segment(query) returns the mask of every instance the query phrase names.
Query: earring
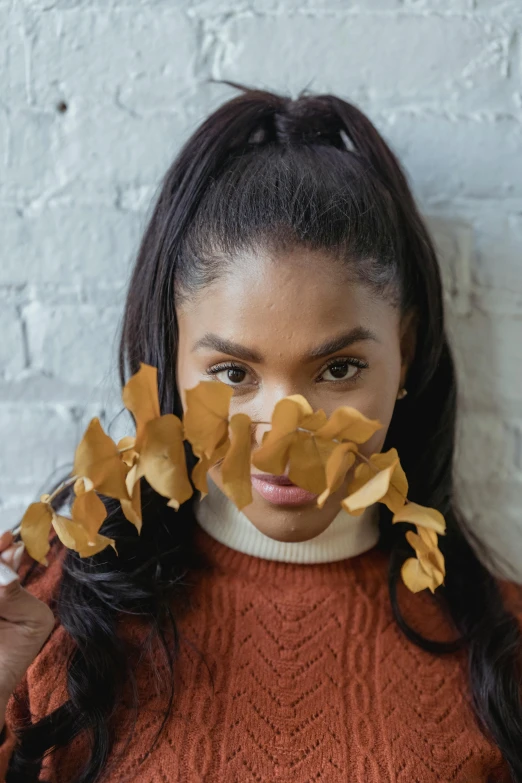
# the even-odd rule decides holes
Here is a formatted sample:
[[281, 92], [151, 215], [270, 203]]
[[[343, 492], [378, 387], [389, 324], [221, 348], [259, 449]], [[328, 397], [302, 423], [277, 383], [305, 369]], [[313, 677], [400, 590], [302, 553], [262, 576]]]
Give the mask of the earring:
[[407, 390], [404, 386], [402, 389], [400, 389], [397, 395], [397, 399], [401, 399], [407, 395]]

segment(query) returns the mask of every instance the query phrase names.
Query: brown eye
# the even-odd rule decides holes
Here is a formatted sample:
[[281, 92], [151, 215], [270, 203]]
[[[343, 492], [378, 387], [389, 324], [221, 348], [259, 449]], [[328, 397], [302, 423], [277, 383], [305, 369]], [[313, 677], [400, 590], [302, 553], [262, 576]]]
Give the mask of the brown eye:
[[234, 384], [239, 383], [243, 380], [245, 375], [245, 371], [238, 368], [230, 368], [225, 370], [226, 376], [229, 381]]
[[222, 382], [228, 385], [234, 386], [240, 385], [244, 380], [247, 374], [247, 370], [237, 365], [229, 364], [222, 364], [208, 369], [207, 373], [215, 377]]
[[[366, 363], [355, 359], [350, 359], [341, 360], [337, 359], [330, 364], [323, 372], [321, 378], [323, 381], [332, 382], [353, 381], [357, 379], [361, 373], [362, 369], [368, 366]], [[332, 377], [328, 377], [327, 373], [330, 373]]]

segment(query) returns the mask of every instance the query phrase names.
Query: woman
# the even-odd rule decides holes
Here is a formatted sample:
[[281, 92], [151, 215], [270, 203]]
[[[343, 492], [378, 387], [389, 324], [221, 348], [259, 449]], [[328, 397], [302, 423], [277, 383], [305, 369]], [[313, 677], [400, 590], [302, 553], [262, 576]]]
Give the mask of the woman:
[[[445, 331], [440, 275], [432, 244], [397, 160], [369, 120], [353, 106], [331, 95], [288, 97], [241, 88], [242, 93], [219, 108], [196, 130], [168, 171], [142, 241], [127, 298], [119, 358], [122, 382], [144, 362], [157, 367], [162, 412], [184, 413], [186, 389], [205, 379], [233, 386], [232, 410], [266, 423], [278, 399], [297, 393], [329, 414], [340, 405], [351, 405], [384, 425], [360, 451], [371, 453], [396, 447], [409, 482], [409, 499], [443, 512], [448, 533], [440, 539], [448, 576], [437, 592], [410, 593], [400, 581], [400, 566], [411, 553], [401, 525], [392, 525], [388, 508], [375, 503], [356, 518], [339, 509], [346, 483], [319, 510], [312, 495], [252, 467], [253, 502], [239, 512], [223, 493], [219, 463], [209, 470], [209, 493], [202, 501], [197, 493], [176, 512], [143, 483], [144, 524], [139, 537], [113, 501], [102, 532], [117, 540], [119, 557], [110, 548], [84, 560], [53, 541], [48, 569], [32, 564], [26, 554], [20, 567], [24, 590], [11, 570], [3, 577], [0, 705], [8, 705], [2, 751], [7, 781], [273, 781], [436, 782], [522, 781], [522, 715], [520, 703], [520, 635], [513, 586], [495, 580], [477, 558], [454, 500], [453, 463], [457, 395], [454, 366]], [[4, 540], [4, 559], [13, 566], [14, 546], [9, 535]], [[258, 424], [251, 448], [257, 448], [268, 425]], [[196, 460], [187, 446], [189, 468]]]

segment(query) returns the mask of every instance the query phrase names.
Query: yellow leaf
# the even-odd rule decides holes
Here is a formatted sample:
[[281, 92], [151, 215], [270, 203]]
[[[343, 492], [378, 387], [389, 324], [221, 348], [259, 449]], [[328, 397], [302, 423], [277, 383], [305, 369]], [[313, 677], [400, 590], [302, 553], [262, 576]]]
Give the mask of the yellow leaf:
[[88, 533], [80, 523], [62, 516], [55, 515], [53, 519], [53, 525], [59, 538], [65, 546], [77, 552], [82, 557], [92, 556], [103, 550], [110, 545], [117, 552], [114, 540], [98, 533], [94, 538], [93, 542], [90, 544]]
[[233, 389], [225, 384], [214, 381], [200, 381], [196, 387], [186, 390], [186, 397], [187, 407], [183, 419], [184, 433], [185, 437], [190, 443], [196, 456], [200, 457], [204, 455], [209, 459], [213, 453], [228, 437], [228, 424], [230, 400], [233, 394]]
[[125, 482], [125, 469], [116, 445], [108, 435], [103, 431], [99, 419], [95, 417], [90, 422], [81, 441], [76, 450], [74, 461], [73, 474], [80, 477], [88, 477], [99, 493], [118, 499], [122, 497], [127, 497]]
[[288, 451], [288, 459], [289, 465], [288, 478], [298, 486], [311, 492], [319, 494], [325, 490], [326, 484], [326, 466], [328, 458], [335, 447], [334, 442], [316, 438], [313, 434], [298, 431], [295, 435]]
[[51, 506], [47, 503], [41, 501], [30, 504], [22, 518], [20, 534], [29, 555], [36, 560], [44, 565], [48, 564], [46, 557], [50, 547], [48, 540], [52, 522], [53, 514]]
[[317, 500], [317, 507], [322, 508], [328, 497], [340, 487], [348, 471], [353, 466], [356, 457], [354, 452], [356, 447], [353, 443], [349, 442], [336, 445], [329, 457], [326, 466], [326, 477], [327, 487]]
[[382, 428], [382, 423], [378, 420], [369, 419], [356, 409], [349, 406], [341, 406], [334, 411], [327, 422], [317, 431], [317, 435], [326, 439], [347, 440], [358, 444], [366, 442], [375, 432]]
[[120, 500], [122, 511], [127, 520], [134, 524], [138, 532], [141, 533], [142, 522], [141, 499], [141, 488], [139, 479], [136, 478], [137, 474], [137, 464], [134, 464], [128, 472], [126, 482], [130, 500], [124, 499]]
[[167, 414], [157, 419], [151, 420], [146, 424], [143, 440], [143, 444], [137, 466], [137, 477], [144, 476], [153, 489], [161, 495], [181, 504], [190, 498], [193, 492], [188, 476], [183, 441], [182, 425], [180, 419], [173, 414]]
[[160, 417], [160, 410], [157, 381], [157, 368], [151, 366], [142, 362], [138, 371], [128, 381], [123, 389], [122, 396], [125, 407], [132, 413], [136, 424], [136, 449], [139, 453], [145, 427], [148, 422]]
[[201, 494], [201, 499], [208, 494], [207, 473], [210, 466], [210, 460], [204, 455], [202, 455], [192, 470], [191, 477], [193, 483], [197, 490], [199, 490]]
[[207, 473], [210, 468], [225, 457], [230, 445], [230, 439], [227, 437], [226, 441], [217, 448], [210, 459], [203, 454], [198, 460], [197, 464], [192, 468], [191, 478], [196, 488], [201, 494], [201, 500], [208, 494]]
[[94, 485], [91, 480], [84, 476], [79, 478], [74, 482], [73, 489], [75, 495], [80, 495], [86, 492], [88, 492], [94, 489]]
[[125, 436], [118, 442], [117, 446], [121, 459], [127, 467], [132, 467], [139, 457], [138, 452], [135, 450], [136, 438], [132, 436]]
[[348, 511], [352, 513], [357, 510], [366, 508], [382, 499], [388, 491], [391, 477], [395, 467], [393, 462], [390, 466], [380, 471], [374, 475], [359, 489], [349, 495], [341, 501], [343, 507]]
[[94, 490], [83, 493], [77, 496], [74, 501], [71, 510], [73, 520], [82, 526], [86, 532], [88, 541], [93, 543], [104, 520], [106, 519], [107, 513], [105, 506]]
[[221, 473], [224, 492], [235, 504], [239, 510], [252, 503], [251, 470], [250, 461], [252, 441], [251, 418], [245, 414], [239, 413], [232, 416], [229, 423], [230, 439], [230, 444], [221, 467]]
[[264, 434], [261, 446], [255, 450], [252, 456], [252, 464], [263, 472], [279, 475], [284, 474], [289, 460], [290, 448], [296, 437], [298, 428], [305, 417], [310, 417], [313, 413], [312, 408], [302, 395], [292, 395], [278, 401], [274, 407], [271, 422], [271, 429]]
[[[406, 532], [406, 538], [415, 551], [422, 570], [432, 580], [428, 586], [432, 592], [443, 582], [445, 574], [445, 565], [444, 558], [438, 547], [438, 537], [436, 532], [430, 529], [424, 528], [417, 528], [418, 533], [416, 534], [411, 531]], [[410, 569], [414, 568], [410, 565]]]
[[425, 571], [420, 561], [415, 558], [410, 558], [406, 560], [401, 569], [401, 575], [404, 583], [409, 590], [416, 593], [427, 588], [434, 592], [437, 587], [442, 584], [442, 580], [438, 577]]
[[[323, 410], [319, 409], [311, 414], [306, 414], [301, 421], [300, 426], [308, 430], [315, 432], [325, 425], [327, 421], [327, 417]], [[307, 401], [303, 398], [302, 398], [306, 403], [308, 405]]]
[[408, 482], [402, 466], [401, 466], [396, 448], [392, 448], [386, 452], [376, 453], [370, 456], [370, 460], [377, 468], [383, 469], [393, 464], [395, 465], [390, 481], [390, 485], [388, 491], [381, 501], [394, 513], [399, 511], [403, 506], [406, 500], [408, 489]]
[[415, 524], [419, 527], [430, 529], [439, 534], [444, 534], [446, 527], [444, 516], [436, 509], [429, 507], [425, 507], [409, 501], [395, 513], [392, 519], [392, 523], [401, 522], [410, 522]]

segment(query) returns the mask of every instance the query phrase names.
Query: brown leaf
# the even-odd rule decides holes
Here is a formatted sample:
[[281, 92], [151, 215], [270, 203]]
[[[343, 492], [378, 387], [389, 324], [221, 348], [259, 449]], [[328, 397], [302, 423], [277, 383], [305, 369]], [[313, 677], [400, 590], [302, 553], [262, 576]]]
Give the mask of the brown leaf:
[[137, 471], [138, 467], [136, 462], [130, 469], [127, 475], [126, 482], [130, 500], [122, 499], [120, 502], [123, 513], [127, 520], [134, 524], [138, 532], [141, 533], [142, 521], [141, 498], [141, 488], [140, 481], [137, 477]]
[[125, 436], [118, 442], [117, 446], [121, 459], [127, 467], [132, 467], [136, 462], [139, 456], [137, 451], [135, 450], [136, 438], [132, 436]]
[[74, 462], [73, 475], [88, 478], [99, 493], [118, 499], [128, 497], [125, 482], [125, 467], [122, 462], [117, 446], [103, 430], [99, 420], [96, 416], [90, 422], [81, 441], [76, 450]]
[[444, 534], [446, 527], [444, 516], [437, 510], [433, 508], [423, 506], [409, 501], [395, 513], [392, 519], [392, 523], [401, 522], [410, 522], [415, 524], [419, 527], [430, 529], [439, 534]]
[[234, 390], [229, 386], [217, 381], [200, 381], [194, 388], [186, 390], [186, 398], [187, 408], [183, 417], [184, 435], [191, 445], [195, 455], [199, 457], [204, 455], [209, 459], [215, 451], [228, 437], [228, 425], [230, 401]]
[[159, 418], [148, 422], [145, 429], [142, 447], [138, 463], [137, 477], [144, 476], [153, 489], [161, 495], [175, 501], [179, 506], [191, 497], [193, 492], [188, 476], [183, 441], [183, 431], [180, 419], [173, 414], [167, 414]]
[[327, 422], [317, 431], [317, 435], [326, 439], [347, 440], [358, 444], [366, 442], [374, 433], [383, 427], [382, 423], [378, 420], [373, 420], [369, 419], [357, 409], [349, 406], [341, 406], [334, 411]]
[[210, 468], [219, 461], [224, 459], [230, 446], [230, 440], [228, 438], [214, 452], [209, 460], [204, 454], [199, 458], [197, 464], [192, 468], [191, 478], [196, 489], [200, 491], [202, 500], [208, 494], [207, 473]]
[[353, 465], [356, 459], [355, 455], [356, 445], [351, 442], [337, 444], [328, 459], [326, 466], [326, 477], [327, 487], [317, 500], [317, 507], [322, 508], [328, 497], [340, 487], [347, 473]]
[[303, 420], [313, 414], [313, 410], [305, 398], [300, 395], [292, 395], [278, 401], [274, 407], [271, 422], [271, 429], [265, 433], [260, 447], [253, 452], [252, 459], [252, 464], [263, 472], [279, 475], [284, 474], [289, 460], [290, 448], [296, 437], [297, 430]]
[[426, 572], [419, 560], [415, 558], [410, 558], [406, 560], [401, 569], [401, 576], [407, 588], [414, 593], [421, 591], [427, 588], [433, 592], [440, 583], [437, 584], [437, 580], [433, 578], [431, 573]]
[[293, 440], [288, 451], [288, 478], [298, 486], [310, 492], [321, 494], [326, 488], [326, 465], [329, 457], [335, 447], [334, 442], [318, 438], [308, 432], [295, 432]]
[[224, 492], [235, 504], [239, 510], [252, 503], [251, 468], [250, 461], [252, 442], [251, 418], [245, 414], [239, 413], [231, 417], [229, 425], [229, 432], [230, 444], [221, 467], [221, 473]]
[[145, 428], [148, 422], [160, 417], [160, 410], [157, 381], [157, 368], [141, 362], [139, 370], [127, 381], [122, 393], [124, 405], [133, 415], [136, 425], [136, 449], [139, 453]]
[[[393, 465], [392, 471], [387, 491], [379, 500], [394, 512], [399, 511], [405, 503], [408, 486], [407, 480], [399, 461], [397, 451], [394, 447], [388, 451], [371, 454], [369, 464], [365, 462], [360, 464], [355, 468], [354, 475], [348, 489], [349, 497], [356, 495], [356, 501], [360, 496], [355, 494], [377, 475], [376, 471], [381, 471]], [[358, 516], [363, 512], [365, 507], [359, 508], [353, 508], [352, 503], [344, 505], [345, 510], [350, 514]]]
[[408, 482], [405, 474], [400, 462], [396, 448], [391, 448], [386, 452], [374, 453], [370, 458], [371, 463], [381, 470], [388, 467], [393, 464], [395, 466], [390, 481], [390, 485], [388, 491], [381, 501], [394, 513], [399, 511], [403, 506], [406, 500], [408, 489]]
[[[417, 534], [409, 530], [406, 534], [406, 538], [415, 551], [423, 574], [424, 572], [423, 583], [429, 578], [429, 583], [425, 585], [433, 592], [439, 585], [443, 584], [445, 573], [445, 567], [444, 558], [438, 547], [438, 538], [437, 533], [430, 529], [417, 527]], [[414, 571], [412, 566], [410, 565], [405, 576], [411, 580], [416, 573], [419, 577], [420, 570]]]
[[50, 548], [48, 540], [52, 522], [53, 512], [49, 503], [40, 501], [30, 504], [22, 518], [20, 534], [29, 555], [36, 560], [45, 565], [49, 565], [46, 556]]
[[100, 528], [107, 516], [107, 512], [105, 506], [94, 490], [90, 490], [79, 495], [74, 500], [71, 510], [73, 520], [82, 526], [86, 532], [88, 542], [94, 542]]
[[82, 557], [92, 556], [103, 550], [110, 545], [117, 552], [114, 540], [98, 533], [90, 543], [89, 536], [83, 525], [71, 519], [56, 514], [53, 519], [53, 525], [59, 538], [65, 546], [77, 552]]
[[390, 466], [380, 471], [374, 475], [359, 489], [349, 495], [341, 501], [342, 506], [350, 513], [354, 514], [360, 510], [364, 510], [369, 506], [383, 499], [386, 495], [389, 489], [391, 477], [395, 467], [393, 462]]

